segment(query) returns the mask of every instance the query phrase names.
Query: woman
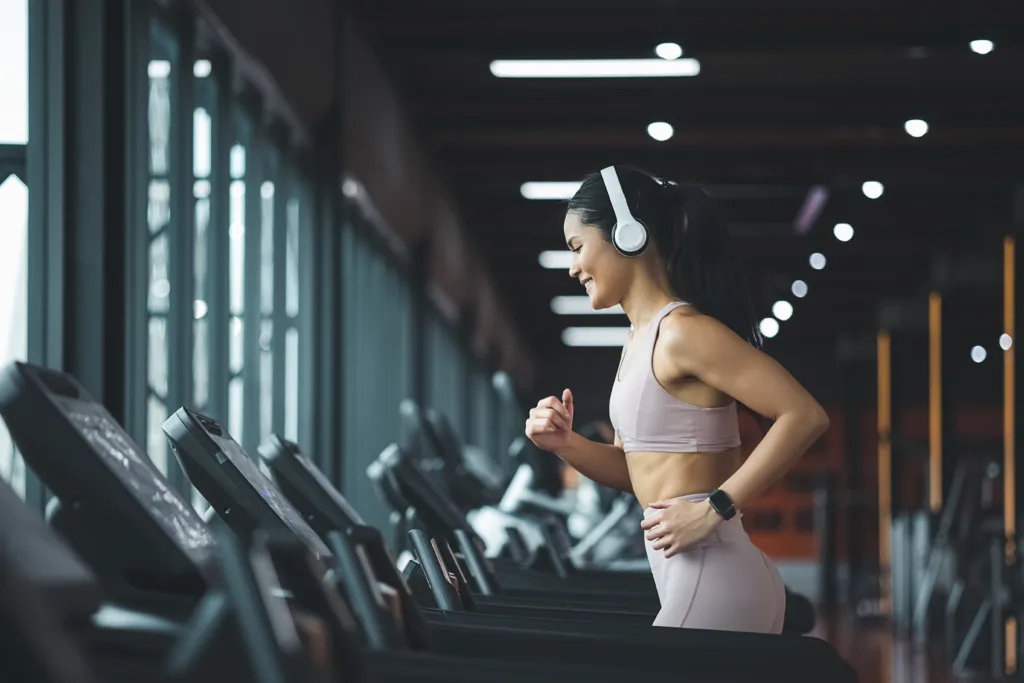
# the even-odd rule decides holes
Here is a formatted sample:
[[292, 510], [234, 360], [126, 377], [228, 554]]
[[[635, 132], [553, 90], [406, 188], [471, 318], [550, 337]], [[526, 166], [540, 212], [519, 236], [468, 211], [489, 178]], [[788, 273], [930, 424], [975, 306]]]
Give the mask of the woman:
[[[781, 633], [785, 606], [784, 588], [775, 565], [749, 540], [741, 521], [743, 507], [779, 480], [829, 425], [825, 411], [783, 367], [758, 349], [761, 339], [746, 296], [744, 279], [726, 227], [710, 198], [700, 188], [663, 181], [632, 167], [619, 166], [588, 176], [568, 205], [564, 226], [565, 242], [574, 255], [570, 272], [585, 288], [594, 310], [621, 305], [632, 326], [610, 394], [610, 417], [616, 433], [614, 445], [598, 444], [573, 433], [573, 398], [570, 390], [540, 401], [526, 421], [526, 434], [540, 448], [554, 453], [585, 476], [603, 485], [634, 492], [646, 512], [641, 526], [662, 608], [653, 623], [659, 626]], [[745, 462], [741, 455], [737, 418], [737, 401], [775, 422]]]

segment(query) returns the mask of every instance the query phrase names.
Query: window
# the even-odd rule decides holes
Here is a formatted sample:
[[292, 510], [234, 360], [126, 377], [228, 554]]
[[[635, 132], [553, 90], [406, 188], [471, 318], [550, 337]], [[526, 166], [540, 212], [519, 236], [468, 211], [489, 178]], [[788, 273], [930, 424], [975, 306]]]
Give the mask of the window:
[[[3, 247], [0, 251], [0, 366], [14, 360], [25, 360], [27, 355], [28, 301], [28, 188], [25, 181], [25, 146], [28, 140], [28, 33], [28, 0], [6, 0], [0, 3], [0, 89], [3, 93], [3, 103], [0, 107], [0, 225], [3, 231]], [[17, 452], [4, 424], [0, 420], [0, 476], [20, 497], [25, 498], [26, 474], [24, 462]]]
[[[4, 226], [4, 248], [0, 250], [0, 365], [4, 365], [13, 360], [25, 360], [27, 352], [27, 330], [28, 212], [28, 188], [17, 175], [12, 174], [0, 183], [0, 225]], [[7, 430], [0, 421], [0, 475], [23, 499], [25, 494], [25, 467], [21, 457], [17, 455]], [[3, 113], [0, 113], [0, 129], [2, 125]]]
[[193, 117], [193, 194], [195, 201], [194, 240], [194, 307], [193, 398], [196, 409], [207, 412], [210, 395], [210, 345], [209, 312], [211, 296], [209, 277], [209, 257], [210, 249], [212, 150], [213, 139], [212, 110], [214, 105], [213, 82], [210, 76], [210, 62], [205, 60], [195, 61], [193, 69], [196, 80], [196, 106]]
[[284, 313], [286, 321], [284, 359], [284, 436], [293, 441], [298, 441], [299, 383], [299, 344], [300, 340], [299, 323], [299, 262], [300, 236], [302, 229], [303, 208], [298, 189], [299, 185], [294, 178], [291, 184], [293, 192], [287, 203], [285, 233], [285, 309]]
[[158, 468], [166, 474], [168, 470], [168, 448], [162, 425], [168, 416], [169, 366], [168, 326], [171, 288], [170, 264], [171, 242], [175, 225], [172, 221], [171, 201], [174, 153], [172, 123], [172, 79], [181, 75], [172, 73], [172, 65], [176, 63], [176, 47], [172, 38], [159, 26], [154, 24], [150, 33], [148, 69], [148, 186], [147, 223], [149, 242], [148, 256], [149, 274], [147, 305], [148, 337], [147, 452]]
[[245, 388], [243, 375], [245, 346], [244, 341], [246, 200], [246, 147], [244, 143], [248, 139], [247, 129], [238, 131], [239, 137], [230, 152], [229, 219], [229, 308], [230, 312], [229, 333], [229, 364], [230, 370], [228, 424], [230, 433], [240, 441], [243, 427], [244, 392]]

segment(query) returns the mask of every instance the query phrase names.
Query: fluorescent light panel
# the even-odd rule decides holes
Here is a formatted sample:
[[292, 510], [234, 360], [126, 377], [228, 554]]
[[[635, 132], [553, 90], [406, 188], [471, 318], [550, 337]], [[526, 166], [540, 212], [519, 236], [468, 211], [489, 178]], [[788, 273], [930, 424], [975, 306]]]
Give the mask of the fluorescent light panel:
[[581, 185], [582, 181], [556, 181], [552, 182], [532, 181], [521, 184], [521, 193], [524, 198], [532, 200], [566, 200], [571, 199]]
[[541, 266], [546, 269], [561, 270], [566, 270], [571, 269], [573, 253], [567, 249], [561, 250], [545, 251], [540, 254], [538, 260]]
[[614, 314], [625, 315], [620, 305], [604, 309], [596, 310], [592, 307], [589, 296], [582, 295], [580, 296], [558, 296], [553, 298], [551, 302], [551, 308], [554, 313], [561, 315], [605, 315]]
[[576, 347], [622, 347], [627, 340], [629, 332], [629, 326], [622, 327], [570, 327], [563, 330], [562, 335], [562, 340], [565, 345]]
[[490, 63], [490, 69], [493, 75], [500, 78], [631, 78], [654, 77], [688, 77], [697, 76], [700, 71], [700, 63], [694, 59], [617, 59], [573, 60], [496, 60]]

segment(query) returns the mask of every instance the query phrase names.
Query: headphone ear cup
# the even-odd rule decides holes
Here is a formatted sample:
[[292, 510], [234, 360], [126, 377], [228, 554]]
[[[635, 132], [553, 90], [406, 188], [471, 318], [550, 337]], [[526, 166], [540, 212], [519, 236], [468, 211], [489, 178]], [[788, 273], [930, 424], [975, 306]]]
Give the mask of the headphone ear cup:
[[612, 238], [613, 246], [622, 254], [626, 256], [636, 256], [644, 252], [648, 243], [648, 235], [646, 227], [638, 220], [634, 219], [623, 223], [615, 225], [612, 232]]

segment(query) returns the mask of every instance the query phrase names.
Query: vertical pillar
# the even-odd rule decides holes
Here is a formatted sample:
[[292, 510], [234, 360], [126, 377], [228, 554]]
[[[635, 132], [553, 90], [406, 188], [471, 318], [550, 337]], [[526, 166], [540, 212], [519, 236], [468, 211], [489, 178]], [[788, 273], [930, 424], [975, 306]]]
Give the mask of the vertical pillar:
[[929, 299], [929, 317], [928, 321], [929, 337], [929, 448], [928, 485], [927, 490], [929, 511], [934, 514], [938, 514], [941, 508], [943, 499], [943, 449], [942, 372], [942, 295], [937, 292], [931, 292]]
[[891, 498], [892, 494], [891, 429], [892, 410], [891, 405], [891, 338], [888, 331], [882, 330], [877, 335], [877, 419], [878, 441], [878, 498], [880, 611], [887, 615], [890, 610], [890, 537], [892, 517]]
[[862, 459], [862, 410], [863, 406], [861, 380], [862, 369], [856, 359], [849, 359], [844, 364], [844, 455], [846, 504], [842, 505], [845, 524], [846, 558], [849, 577], [846, 588], [847, 603], [852, 597], [855, 578], [861, 575], [863, 568], [863, 549], [861, 544], [863, 532], [862, 516], [856, 502], [860, 499], [863, 492]]

